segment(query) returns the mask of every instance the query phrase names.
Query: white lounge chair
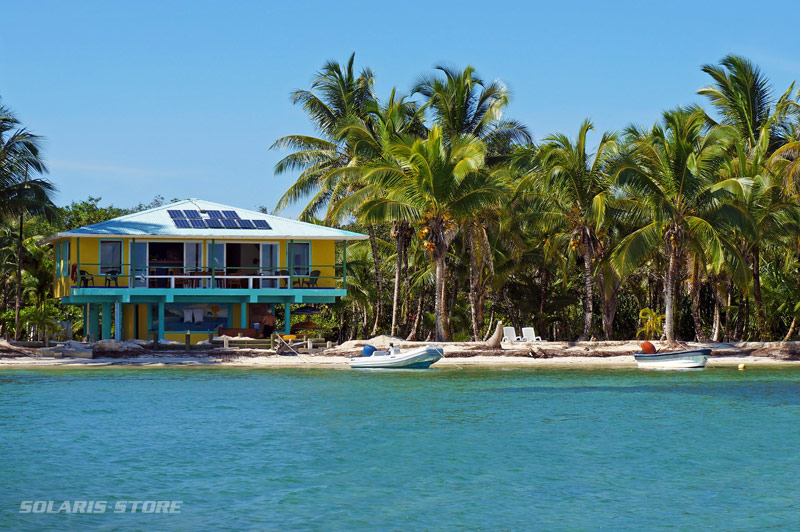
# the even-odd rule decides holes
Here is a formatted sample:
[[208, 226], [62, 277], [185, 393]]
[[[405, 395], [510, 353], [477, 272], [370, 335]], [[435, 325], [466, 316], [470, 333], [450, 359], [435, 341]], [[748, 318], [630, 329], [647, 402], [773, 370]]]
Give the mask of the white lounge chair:
[[535, 335], [535, 331], [533, 327], [522, 327], [522, 341], [531, 342], [542, 341], [541, 337]]
[[522, 337], [517, 336], [514, 327], [503, 327], [503, 331], [504, 335], [502, 342], [519, 342], [523, 341]]

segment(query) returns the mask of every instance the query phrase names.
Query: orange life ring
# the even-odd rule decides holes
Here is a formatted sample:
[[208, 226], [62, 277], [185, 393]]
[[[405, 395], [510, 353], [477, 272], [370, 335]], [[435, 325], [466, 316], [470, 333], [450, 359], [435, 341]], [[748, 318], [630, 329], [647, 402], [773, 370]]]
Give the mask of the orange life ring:
[[73, 263], [71, 267], [71, 278], [73, 283], [77, 283], [78, 276], [77, 265], [76, 263]]

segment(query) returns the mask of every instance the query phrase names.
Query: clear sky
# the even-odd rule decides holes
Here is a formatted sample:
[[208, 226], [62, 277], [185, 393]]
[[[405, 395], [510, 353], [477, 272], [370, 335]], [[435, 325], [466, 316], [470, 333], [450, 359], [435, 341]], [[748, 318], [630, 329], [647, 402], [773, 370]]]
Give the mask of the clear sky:
[[247, 208], [272, 207], [294, 177], [275, 177], [272, 168], [282, 154], [267, 149], [281, 135], [314, 132], [300, 109], [289, 102], [290, 90], [308, 87], [315, 72], [329, 59], [344, 61], [355, 51], [357, 64], [375, 70], [378, 95], [385, 96], [393, 86], [407, 92], [419, 75], [442, 63], [457, 66], [473, 65], [484, 79], [500, 79], [513, 91], [507, 115], [526, 123], [538, 140], [557, 130], [573, 136], [583, 118], [591, 117], [599, 130], [614, 130], [631, 123], [652, 125], [661, 111], [679, 104], [704, 103], [695, 91], [708, 82], [699, 67], [733, 53], [745, 55], [761, 66], [780, 93], [800, 75], [800, 43], [792, 17], [795, 3], [675, 1], [547, 2], [351, 2], [186, 1], [87, 2], [1, 0], [0, 5], [0, 96], [32, 130], [45, 136], [50, 178], [59, 187], [58, 204], [95, 196], [121, 207], [149, 201], [159, 193], [167, 198], [197, 197]]

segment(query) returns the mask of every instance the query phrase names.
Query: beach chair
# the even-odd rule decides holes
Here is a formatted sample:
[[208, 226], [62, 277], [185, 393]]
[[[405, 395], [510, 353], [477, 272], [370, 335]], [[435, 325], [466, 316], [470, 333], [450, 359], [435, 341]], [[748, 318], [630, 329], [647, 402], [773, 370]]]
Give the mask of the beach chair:
[[516, 335], [514, 327], [503, 327], [503, 331], [504, 335], [502, 342], [519, 342], [523, 341], [523, 338]]
[[522, 340], [526, 342], [531, 342], [542, 341], [541, 337], [535, 335], [535, 331], [533, 327], [522, 327]]

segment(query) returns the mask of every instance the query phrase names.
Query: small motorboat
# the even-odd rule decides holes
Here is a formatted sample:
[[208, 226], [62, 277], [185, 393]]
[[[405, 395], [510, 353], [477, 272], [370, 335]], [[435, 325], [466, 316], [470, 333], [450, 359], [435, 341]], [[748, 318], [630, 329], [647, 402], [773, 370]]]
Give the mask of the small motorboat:
[[634, 356], [638, 364], [638, 367], [644, 369], [678, 369], [705, 368], [708, 357], [711, 355], [711, 349], [705, 348], [700, 349], [655, 353], [635, 353]]
[[405, 351], [399, 349], [390, 344], [390, 348], [385, 351], [379, 351], [371, 346], [365, 346], [363, 356], [350, 359], [350, 368], [417, 369], [426, 369], [443, 357], [443, 348], [433, 345], [428, 345]]

